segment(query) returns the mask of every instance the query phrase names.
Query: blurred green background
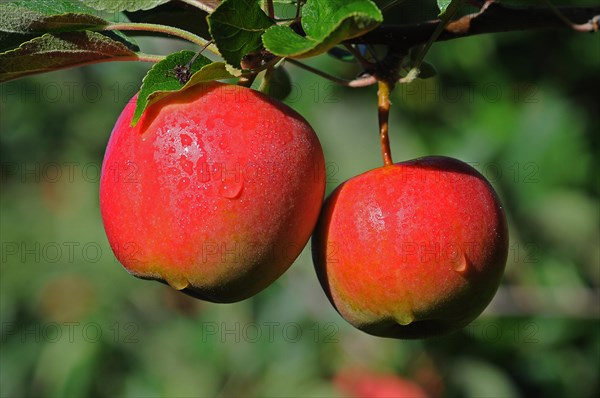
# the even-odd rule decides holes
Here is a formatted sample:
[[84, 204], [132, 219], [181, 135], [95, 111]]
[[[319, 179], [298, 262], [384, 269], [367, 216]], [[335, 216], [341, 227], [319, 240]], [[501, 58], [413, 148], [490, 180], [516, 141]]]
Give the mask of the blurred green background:
[[[510, 252], [504, 282], [490, 307], [466, 329], [447, 336], [421, 341], [404, 341], [372, 337], [350, 327], [331, 307], [317, 282], [308, 247], [285, 275], [256, 297], [237, 304], [221, 305], [199, 302], [160, 284], [130, 277], [114, 258], [104, 234], [98, 206], [99, 171], [109, 134], [120, 110], [138, 88], [148, 64], [105, 64], [56, 72], [0, 85], [1, 222], [0, 315], [1, 336], [0, 393], [2, 397], [46, 396], [59, 397], [101, 396], [166, 397], [233, 396], [320, 397], [352, 395], [339, 378], [350, 370], [364, 374], [392, 375], [415, 382], [431, 397], [598, 397], [600, 361], [599, 287], [600, 283], [599, 132], [600, 42], [598, 36], [550, 31], [477, 37], [435, 45], [427, 59], [437, 67], [439, 76], [396, 89], [392, 99], [391, 138], [395, 162], [433, 154], [456, 157], [472, 164], [492, 182], [507, 208], [511, 233]], [[377, 133], [376, 88], [345, 89], [288, 64], [294, 87], [286, 102], [308, 119], [319, 135], [328, 161], [328, 192], [344, 180], [381, 164]], [[350, 78], [355, 71], [349, 64], [326, 57], [309, 61], [313, 65]], [[181, 43], [166, 40], [139, 39], [144, 51], [166, 54], [182, 47]]]

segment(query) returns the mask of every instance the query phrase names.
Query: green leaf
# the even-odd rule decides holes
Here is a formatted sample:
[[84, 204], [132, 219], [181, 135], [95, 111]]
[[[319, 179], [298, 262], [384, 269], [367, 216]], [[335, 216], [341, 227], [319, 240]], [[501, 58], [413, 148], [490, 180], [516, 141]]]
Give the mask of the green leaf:
[[306, 36], [301, 36], [288, 26], [280, 25], [274, 26], [267, 30], [263, 36], [263, 41], [265, 48], [274, 54], [285, 57], [302, 58], [314, 56], [325, 52], [344, 41], [362, 35], [378, 26], [383, 21], [383, 17], [378, 7], [370, 0], [308, 0], [302, 11], [302, 18], [301, 23]]
[[460, 5], [462, 4], [463, 0], [437, 0], [437, 4], [440, 11], [439, 15], [441, 16], [445, 14], [449, 11], [453, 14]]
[[328, 55], [329, 55], [335, 58], [344, 62], [354, 62], [355, 58], [353, 54], [346, 50], [342, 48], [338, 47], [334, 47], [328, 50]]
[[265, 77], [265, 80], [259, 89], [266, 94], [279, 100], [283, 100], [291, 93], [292, 87], [292, 83], [288, 72], [282, 67], [271, 70], [269, 77]]
[[202, 10], [208, 13], [212, 13], [219, 5], [221, 1], [219, 0], [198, 0], [197, 3], [197, 7]]
[[94, 10], [81, 2], [77, 0], [54, 0], [50, 1], [46, 0], [21, 0], [10, 3], [4, 4], [4, 6], [8, 6], [12, 5], [27, 9], [36, 11], [42, 14], [48, 15], [70, 13], [81, 13], [90, 14], [94, 13]]
[[132, 51], [137, 52], [141, 51], [137, 43], [133, 38], [128, 36], [121, 31], [113, 30], [115, 31], [106, 31], [98, 32], [114, 40], [122, 43]]
[[0, 52], [16, 48], [21, 44], [45, 33], [57, 32], [78, 31], [88, 29], [97, 29], [110, 24], [104, 19], [89, 13], [95, 11], [73, 1], [60, 0], [53, 2], [45, 2], [26, 0], [19, 3], [0, 4]]
[[433, 65], [426, 62], [424, 62], [420, 65], [418, 78], [422, 79], [426, 79], [437, 76], [437, 71]]
[[115, 60], [121, 58], [134, 59], [138, 56], [123, 44], [97, 32], [84, 31], [76, 32], [47, 33], [24, 43], [18, 48], [0, 53], [0, 83], [28, 75], [99, 62]]
[[85, 3], [89, 6], [97, 10], [110, 12], [129, 11], [134, 11], [151, 9], [165, 3], [169, 2], [171, 0], [86, 0]]
[[219, 51], [227, 63], [241, 70], [240, 61], [244, 55], [258, 51], [263, 48], [261, 37], [264, 32], [275, 23], [267, 16], [261, 8], [257, 0], [224, 0], [207, 18], [209, 26], [209, 31]]
[[446, 10], [452, 1], [453, 0], [437, 0], [437, 4], [440, 11], [440, 14], [443, 14]]
[[[133, 126], [138, 122], [144, 111], [148, 106], [175, 92], [187, 89], [199, 83], [229, 78], [233, 77], [226, 70], [226, 64], [222, 62], [213, 62], [205, 56], [199, 55], [190, 66], [189, 64], [196, 54], [195, 52], [185, 50], [169, 55], [163, 60], [155, 64], [148, 72], [144, 78], [137, 101], [136, 108], [131, 124]], [[175, 68], [182, 67], [189, 67], [191, 75], [190, 79], [183, 86], [174, 73]]]

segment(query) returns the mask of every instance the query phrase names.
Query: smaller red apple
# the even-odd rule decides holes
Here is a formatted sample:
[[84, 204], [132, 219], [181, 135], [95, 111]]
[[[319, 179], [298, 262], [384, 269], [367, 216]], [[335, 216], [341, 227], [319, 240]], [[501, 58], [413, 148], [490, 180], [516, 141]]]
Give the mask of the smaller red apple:
[[501, 280], [508, 253], [508, 235], [506, 218], [500, 202], [492, 187], [481, 174], [465, 163], [448, 157], [425, 157], [372, 170], [344, 182], [326, 199], [312, 242], [314, 264], [322, 286], [337, 311], [354, 326], [372, 335], [401, 338], [421, 338], [453, 331], [465, 326], [479, 315], [492, 299]]

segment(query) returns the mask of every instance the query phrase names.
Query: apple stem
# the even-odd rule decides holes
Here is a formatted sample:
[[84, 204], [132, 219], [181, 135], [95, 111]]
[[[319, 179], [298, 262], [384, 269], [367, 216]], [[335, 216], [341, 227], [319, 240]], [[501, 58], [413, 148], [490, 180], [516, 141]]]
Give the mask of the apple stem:
[[391, 102], [390, 101], [390, 94], [393, 88], [393, 84], [385, 80], [379, 80], [378, 85], [379, 88], [378, 93], [378, 109], [379, 123], [380, 139], [383, 161], [385, 166], [389, 166], [393, 164], [389, 139], [389, 114]]

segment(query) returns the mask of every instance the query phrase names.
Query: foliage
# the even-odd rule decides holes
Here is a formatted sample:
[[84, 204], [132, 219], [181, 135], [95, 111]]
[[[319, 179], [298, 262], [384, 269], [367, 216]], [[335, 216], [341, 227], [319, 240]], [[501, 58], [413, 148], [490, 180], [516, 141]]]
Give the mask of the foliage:
[[[137, 122], [143, 113], [143, 110], [150, 104], [159, 100], [172, 92], [181, 90], [204, 81], [208, 81], [228, 78], [232, 77], [227, 71], [223, 62], [212, 62], [207, 58], [201, 55], [197, 55], [190, 51], [182, 51], [167, 56], [164, 61], [158, 63], [153, 66], [144, 78], [139, 96], [138, 106], [134, 115], [133, 123]], [[178, 66], [184, 65], [185, 71], [179, 72], [184, 74], [186, 80], [182, 88], [181, 82], [182, 76], [176, 74]]]

